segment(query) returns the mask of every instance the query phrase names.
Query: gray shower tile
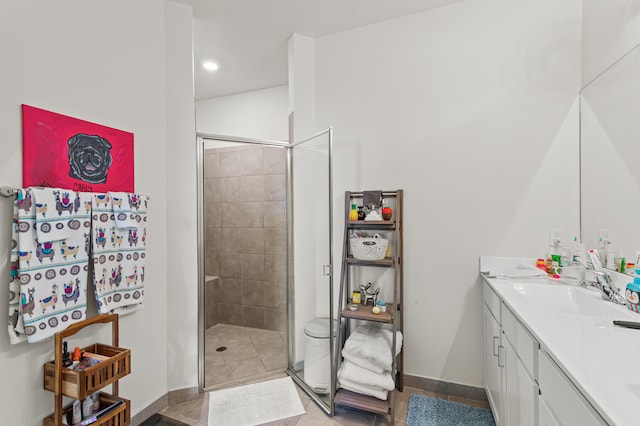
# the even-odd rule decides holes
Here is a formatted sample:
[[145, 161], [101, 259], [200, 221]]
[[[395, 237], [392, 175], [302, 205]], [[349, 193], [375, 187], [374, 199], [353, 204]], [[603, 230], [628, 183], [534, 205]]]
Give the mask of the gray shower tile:
[[264, 253], [270, 255], [285, 255], [286, 251], [286, 229], [282, 227], [277, 228], [265, 228], [264, 231]]
[[221, 303], [219, 306], [219, 321], [225, 323], [235, 325], [242, 325], [242, 306], [238, 304], [229, 304]]
[[249, 254], [264, 254], [264, 240], [265, 234], [263, 228], [237, 228], [237, 236], [239, 244], [240, 253]]
[[205, 179], [207, 178], [220, 177], [220, 154], [211, 150], [205, 151], [203, 166], [203, 172]]
[[255, 280], [241, 280], [242, 294], [242, 306], [265, 307], [265, 287], [264, 282]]
[[205, 305], [207, 308], [214, 305], [217, 305], [218, 301], [218, 285], [219, 279], [215, 278], [211, 279], [205, 281]]
[[279, 310], [284, 310], [286, 307], [286, 287], [285, 283], [280, 283], [266, 282], [264, 286], [264, 307]]
[[[207, 198], [208, 201], [217, 202], [233, 202], [256, 201], [264, 201], [264, 176], [242, 176], [240, 177], [225, 177], [206, 180], [205, 187], [207, 191], [207, 196], [211, 194], [210, 198]], [[212, 188], [207, 189], [207, 184]]]
[[240, 240], [239, 239], [238, 228], [220, 228], [220, 241], [218, 249], [220, 253], [232, 254], [236, 254], [241, 252]]
[[235, 304], [242, 305], [242, 291], [241, 280], [237, 279], [227, 278], [221, 278], [219, 283], [219, 287], [218, 292], [219, 303], [226, 304]]
[[240, 261], [241, 269], [241, 276], [243, 279], [258, 280], [263, 280], [265, 273], [265, 255], [245, 254], [237, 255]]
[[205, 249], [206, 253], [215, 253], [219, 251], [220, 242], [221, 234], [221, 229], [219, 228], [207, 227], [205, 230]]
[[273, 175], [264, 175], [264, 187], [265, 201], [286, 201], [286, 182], [284, 174], [275, 174]]
[[248, 228], [263, 227], [263, 207], [261, 202], [234, 202], [232, 203], [221, 203], [221, 226], [229, 228], [243, 227]]
[[286, 316], [284, 311], [277, 310], [271, 309], [265, 309], [265, 328], [271, 330], [286, 332]]
[[206, 252], [205, 257], [205, 275], [220, 276], [220, 271], [219, 264], [215, 253]]
[[277, 227], [284, 228], [286, 224], [286, 202], [282, 201], [273, 201], [269, 202], [263, 202], [264, 222], [264, 228], [270, 228]]
[[209, 328], [217, 324], [218, 324], [218, 304], [216, 303], [215, 305], [207, 306], [205, 312], [205, 328]]
[[247, 306], [243, 306], [243, 325], [249, 327], [255, 327], [260, 328], [264, 327], [264, 308], [259, 307]]
[[272, 148], [268, 147], [264, 149], [264, 168], [263, 170], [264, 174], [286, 174], [286, 149], [282, 148]]
[[259, 148], [254, 148], [256, 149], [237, 151], [225, 152], [220, 154], [220, 176], [224, 177], [237, 176], [250, 176], [262, 174], [263, 168], [263, 149]]
[[221, 203], [207, 202], [205, 210], [205, 227], [220, 227], [222, 222], [222, 207]]
[[286, 260], [285, 256], [276, 256], [264, 255], [264, 279], [268, 281], [277, 282], [282, 282], [286, 281]]
[[237, 278], [241, 278], [242, 269], [241, 260], [238, 255], [234, 254], [223, 253], [219, 253], [217, 256], [220, 270], [218, 275], [222, 277]]

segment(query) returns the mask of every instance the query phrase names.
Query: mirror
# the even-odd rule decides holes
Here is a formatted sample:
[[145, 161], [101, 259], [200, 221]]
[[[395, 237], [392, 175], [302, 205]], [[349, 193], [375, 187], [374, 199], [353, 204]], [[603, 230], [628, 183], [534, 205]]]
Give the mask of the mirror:
[[583, 86], [580, 98], [580, 137], [581, 237], [587, 248], [598, 248], [600, 236], [607, 235], [614, 255], [623, 254], [628, 262], [638, 263], [640, 252], [640, 230], [637, 225], [640, 209], [640, 167], [635, 159], [640, 159], [640, 46], [640, 0], [601, 2], [593, 0], [585, 0], [583, 4]]

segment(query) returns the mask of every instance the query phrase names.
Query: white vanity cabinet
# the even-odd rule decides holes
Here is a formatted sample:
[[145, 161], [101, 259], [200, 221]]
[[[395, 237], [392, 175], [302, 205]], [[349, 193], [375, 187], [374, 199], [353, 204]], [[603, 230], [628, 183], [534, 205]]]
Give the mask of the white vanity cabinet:
[[500, 300], [494, 291], [485, 282], [483, 290], [484, 300], [485, 364], [485, 381], [487, 394], [497, 426], [506, 426], [513, 425], [524, 426], [537, 424], [538, 412], [537, 406], [538, 388], [535, 378], [535, 369], [538, 346], [536, 342], [510, 311]]
[[485, 380], [486, 392], [491, 406], [495, 421], [497, 426], [501, 426], [505, 424], [503, 420], [504, 403], [503, 402], [503, 372], [501, 336], [500, 313], [500, 300], [490, 287], [485, 283], [483, 287], [484, 297], [483, 316], [484, 314]]
[[540, 425], [564, 425], [569, 426], [573, 425], [580, 426], [605, 425], [607, 424], [549, 356], [545, 351], [541, 349], [538, 356], [539, 360], [540, 408]]

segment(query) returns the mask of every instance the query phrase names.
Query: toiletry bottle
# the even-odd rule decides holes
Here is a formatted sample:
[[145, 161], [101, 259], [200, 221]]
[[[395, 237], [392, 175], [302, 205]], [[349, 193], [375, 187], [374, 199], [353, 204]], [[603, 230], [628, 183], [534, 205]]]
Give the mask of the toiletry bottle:
[[68, 351], [68, 347], [67, 342], [63, 342], [63, 346], [62, 361], [64, 367], [68, 367], [72, 365], [72, 361], [70, 357], [70, 355]]
[[366, 214], [363, 209], [363, 206], [358, 206], [358, 220], [364, 220], [366, 218]]
[[352, 204], [351, 209], [349, 216], [349, 220], [352, 221], [357, 221], [358, 219], [358, 213], [356, 209], [356, 204]]

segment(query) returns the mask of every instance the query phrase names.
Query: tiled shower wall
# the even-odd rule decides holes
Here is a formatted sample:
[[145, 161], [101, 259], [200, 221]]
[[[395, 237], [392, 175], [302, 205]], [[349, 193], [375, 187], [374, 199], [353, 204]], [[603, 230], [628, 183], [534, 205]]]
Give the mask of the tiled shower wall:
[[284, 149], [260, 146], [243, 145], [239, 147], [207, 149], [204, 156], [205, 248], [205, 275], [220, 277], [206, 284], [206, 328], [220, 323], [246, 326], [286, 332], [286, 153]]

